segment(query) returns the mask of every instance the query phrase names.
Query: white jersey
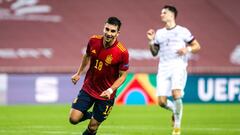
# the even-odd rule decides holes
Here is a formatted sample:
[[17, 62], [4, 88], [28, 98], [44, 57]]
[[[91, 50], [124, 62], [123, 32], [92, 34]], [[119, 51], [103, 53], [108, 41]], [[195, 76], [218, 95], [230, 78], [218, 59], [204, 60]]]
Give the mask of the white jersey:
[[160, 59], [159, 64], [159, 68], [166, 68], [170, 70], [175, 67], [181, 67], [186, 68], [187, 66], [187, 57], [186, 55], [182, 56], [178, 55], [177, 52], [180, 48], [182, 48], [186, 47], [186, 44], [192, 41], [194, 38], [190, 31], [186, 28], [178, 25], [172, 29], [169, 30], [169, 29], [164, 28], [157, 30], [154, 41], [155, 44], [159, 45], [160, 48], [159, 53]]

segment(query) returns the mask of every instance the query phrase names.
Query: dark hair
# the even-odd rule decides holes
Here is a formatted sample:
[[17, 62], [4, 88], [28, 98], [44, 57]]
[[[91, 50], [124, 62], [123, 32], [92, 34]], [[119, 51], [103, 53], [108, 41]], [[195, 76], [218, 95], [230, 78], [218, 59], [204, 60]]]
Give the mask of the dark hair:
[[174, 16], [176, 19], [178, 12], [177, 10], [176, 7], [168, 5], [166, 5], [162, 8], [165, 9], [167, 9], [173, 13], [174, 13]]
[[109, 17], [106, 22], [107, 23], [113, 25], [118, 26], [118, 32], [120, 29], [121, 25], [121, 21], [116, 17]]

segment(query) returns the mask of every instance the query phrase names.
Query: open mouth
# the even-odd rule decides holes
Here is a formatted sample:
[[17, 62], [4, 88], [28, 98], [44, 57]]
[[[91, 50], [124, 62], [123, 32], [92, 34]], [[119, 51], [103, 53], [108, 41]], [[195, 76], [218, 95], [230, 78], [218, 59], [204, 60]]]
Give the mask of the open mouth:
[[113, 37], [111, 36], [106, 36], [106, 39], [104, 39], [108, 42], [110, 42], [111, 41]]

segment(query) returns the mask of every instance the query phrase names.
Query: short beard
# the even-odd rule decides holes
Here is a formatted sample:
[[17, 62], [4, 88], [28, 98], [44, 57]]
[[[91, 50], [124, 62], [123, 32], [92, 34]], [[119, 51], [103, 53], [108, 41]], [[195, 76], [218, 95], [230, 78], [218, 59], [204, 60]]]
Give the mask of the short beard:
[[104, 47], [109, 47], [112, 41], [113, 40], [109, 41], [105, 40], [104, 42], [104, 44], [105, 42]]

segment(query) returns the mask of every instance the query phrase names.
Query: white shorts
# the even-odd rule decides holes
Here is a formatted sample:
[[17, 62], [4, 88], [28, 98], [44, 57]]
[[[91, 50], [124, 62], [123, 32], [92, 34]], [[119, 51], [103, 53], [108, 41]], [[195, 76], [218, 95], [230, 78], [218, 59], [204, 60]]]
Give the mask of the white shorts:
[[171, 70], [159, 70], [158, 74], [157, 75], [157, 96], [168, 96], [166, 97], [172, 96], [172, 90], [176, 89], [180, 89], [181, 90], [182, 98], [184, 95], [184, 89], [186, 84], [187, 76], [187, 72], [185, 68], [175, 68]]

